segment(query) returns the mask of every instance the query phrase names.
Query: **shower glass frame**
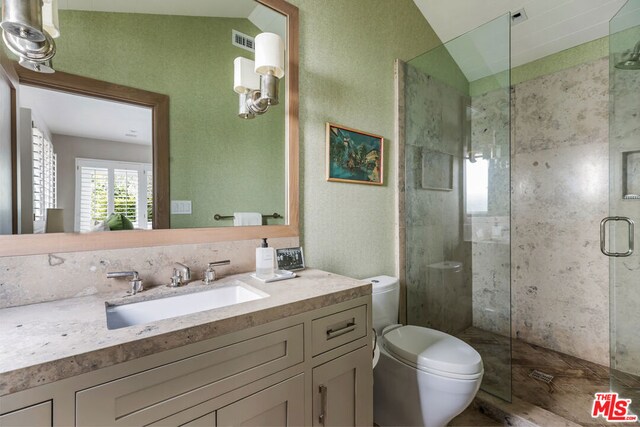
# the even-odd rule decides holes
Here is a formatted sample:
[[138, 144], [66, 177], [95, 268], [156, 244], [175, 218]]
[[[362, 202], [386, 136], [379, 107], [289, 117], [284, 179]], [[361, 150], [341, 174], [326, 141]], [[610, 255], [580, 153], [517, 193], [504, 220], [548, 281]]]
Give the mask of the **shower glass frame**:
[[404, 283], [406, 290], [406, 323], [440, 330], [466, 341], [482, 355], [484, 367], [483, 390], [507, 401], [511, 400], [511, 190], [511, 95], [510, 14], [506, 14], [439, 46], [403, 64], [402, 110], [404, 115], [404, 168], [403, 217], [400, 224], [404, 227]]
[[[633, 51], [640, 41], [640, 0], [629, 0], [609, 22], [609, 170], [609, 216], [624, 218], [635, 222], [636, 242], [640, 231], [640, 94], [640, 67], [620, 64], [633, 59]], [[609, 258], [610, 350], [610, 390], [618, 393], [621, 399], [631, 399], [630, 412], [640, 416], [640, 335], [637, 330], [640, 325], [640, 280], [638, 276], [640, 265], [640, 249], [636, 244], [635, 252], [629, 256], [617, 256]], [[610, 221], [605, 233], [608, 237], [606, 243], [609, 252], [625, 253], [630, 246], [629, 227], [627, 221]]]

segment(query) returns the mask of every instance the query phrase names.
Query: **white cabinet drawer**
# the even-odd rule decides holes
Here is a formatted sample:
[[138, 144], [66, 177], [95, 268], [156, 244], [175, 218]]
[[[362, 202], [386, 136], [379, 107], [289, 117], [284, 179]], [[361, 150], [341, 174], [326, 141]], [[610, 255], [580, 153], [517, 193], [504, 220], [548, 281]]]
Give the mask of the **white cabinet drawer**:
[[303, 325], [298, 325], [263, 335], [187, 358], [87, 389], [76, 393], [76, 424], [81, 426], [96, 425], [114, 426], [129, 425], [146, 425], [284, 369], [302, 362], [304, 358], [303, 351]]
[[367, 323], [367, 306], [363, 305], [358, 307], [313, 320], [312, 323], [312, 350], [313, 356], [320, 354], [367, 335], [368, 328]]

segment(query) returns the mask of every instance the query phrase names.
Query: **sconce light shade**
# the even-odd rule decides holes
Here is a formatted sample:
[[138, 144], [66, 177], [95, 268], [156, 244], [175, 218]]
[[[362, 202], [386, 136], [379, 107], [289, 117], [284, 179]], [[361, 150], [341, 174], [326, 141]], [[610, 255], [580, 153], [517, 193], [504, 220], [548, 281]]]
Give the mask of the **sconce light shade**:
[[58, 38], [60, 35], [59, 27], [58, 6], [58, 0], [43, 0], [42, 14], [43, 16], [43, 29], [50, 34], [52, 38]]
[[236, 93], [243, 94], [248, 93], [253, 90], [258, 90], [260, 87], [260, 76], [254, 72], [254, 67], [255, 69], [254, 61], [243, 57], [237, 57], [234, 61], [234, 90]]
[[272, 33], [261, 33], [255, 37], [255, 72], [262, 75], [267, 75], [271, 74], [279, 79], [284, 77], [284, 44], [282, 38], [276, 34]]
[[41, 42], [45, 41], [45, 36], [42, 27], [42, 5], [41, 0], [2, 0], [2, 20], [0, 27], [6, 32], [16, 37], [33, 42]]

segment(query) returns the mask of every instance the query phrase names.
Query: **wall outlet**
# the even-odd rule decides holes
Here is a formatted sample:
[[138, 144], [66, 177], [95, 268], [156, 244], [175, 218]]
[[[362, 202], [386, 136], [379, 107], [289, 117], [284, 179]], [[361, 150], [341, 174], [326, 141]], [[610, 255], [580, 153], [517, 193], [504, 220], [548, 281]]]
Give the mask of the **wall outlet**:
[[192, 202], [189, 200], [171, 200], [171, 214], [182, 215], [188, 215], [192, 214]]

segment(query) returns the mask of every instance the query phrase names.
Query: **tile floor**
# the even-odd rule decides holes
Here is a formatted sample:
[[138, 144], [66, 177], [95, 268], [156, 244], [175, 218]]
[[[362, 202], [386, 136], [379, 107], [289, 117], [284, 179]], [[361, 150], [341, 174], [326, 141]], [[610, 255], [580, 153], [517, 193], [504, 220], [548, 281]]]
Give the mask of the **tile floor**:
[[[485, 377], [483, 381], [483, 388], [493, 394], [500, 396], [508, 395], [511, 387], [514, 396], [583, 426], [613, 426], [602, 418], [594, 419], [590, 415], [594, 393], [610, 390], [610, 368], [515, 339], [512, 342], [512, 355], [510, 359], [509, 339], [475, 328], [470, 328], [457, 336], [468, 342], [481, 353], [485, 366]], [[640, 411], [640, 377], [620, 373], [616, 373], [616, 382], [623, 387], [618, 390], [624, 397], [633, 399], [632, 408], [637, 415]], [[497, 425], [487, 423], [485, 415], [471, 408], [453, 421], [455, 426], [468, 425]], [[548, 383], [531, 377], [530, 374], [534, 369], [553, 376], [553, 380]], [[512, 383], [508, 381], [509, 359], [512, 363]], [[627, 426], [640, 426], [640, 423], [623, 423]], [[475, 415], [479, 424], [473, 424]]]

